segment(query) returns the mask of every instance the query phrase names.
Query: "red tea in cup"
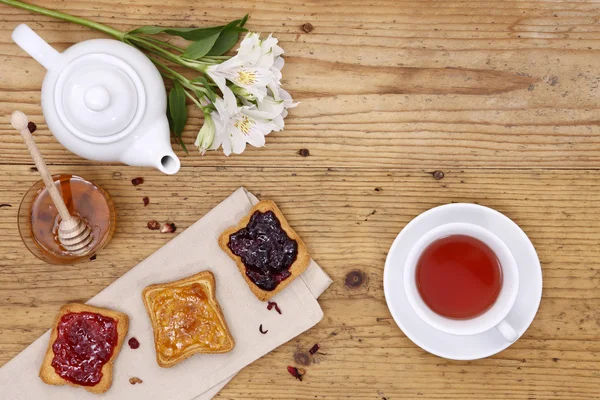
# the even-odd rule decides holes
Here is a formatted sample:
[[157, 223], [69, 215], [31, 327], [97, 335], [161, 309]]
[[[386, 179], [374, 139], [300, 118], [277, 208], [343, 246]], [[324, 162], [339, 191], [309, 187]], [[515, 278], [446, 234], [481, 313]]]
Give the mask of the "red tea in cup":
[[496, 254], [482, 241], [466, 235], [451, 235], [437, 240], [432, 243], [423, 251], [418, 260], [416, 268], [416, 281], [419, 294], [430, 309], [441, 316], [454, 319], [470, 319], [482, 314], [490, 308], [496, 301], [502, 287], [502, 270]]

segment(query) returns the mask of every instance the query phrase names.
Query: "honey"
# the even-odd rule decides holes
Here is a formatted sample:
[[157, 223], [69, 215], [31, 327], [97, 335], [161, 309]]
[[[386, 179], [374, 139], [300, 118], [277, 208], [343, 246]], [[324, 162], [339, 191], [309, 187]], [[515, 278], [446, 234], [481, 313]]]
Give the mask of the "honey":
[[19, 226], [23, 240], [32, 253], [46, 262], [57, 264], [73, 263], [88, 258], [106, 245], [114, 233], [115, 227], [115, 218], [114, 205], [109, 195], [101, 188], [92, 182], [78, 176], [65, 174], [52, 176], [65, 202], [70, 214], [80, 216], [92, 231], [92, 241], [89, 245], [89, 253], [84, 257], [74, 256], [61, 246], [58, 237], [58, 229], [61, 219], [48, 191], [41, 181], [36, 183], [24, 197], [19, 214]]
[[187, 348], [193, 345], [208, 349], [215, 350], [222, 348], [227, 340], [226, 331], [220, 321], [217, 313], [211, 305], [208, 298], [201, 284], [195, 283], [186, 286], [173, 288], [166, 288], [157, 293], [152, 302], [157, 324], [157, 349], [166, 357], [176, 357], [185, 352]]

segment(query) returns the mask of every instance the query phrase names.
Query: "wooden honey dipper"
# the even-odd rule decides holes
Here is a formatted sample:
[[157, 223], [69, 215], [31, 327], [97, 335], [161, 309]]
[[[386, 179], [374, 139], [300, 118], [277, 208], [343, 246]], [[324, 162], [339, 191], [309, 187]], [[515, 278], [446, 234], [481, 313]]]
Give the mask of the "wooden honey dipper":
[[26, 144], [36, 166], [41, 176], [53, 202], [57, 209], [61, 219], [58, 231], [58, 237], [61, 244], [66, 250], [74, 255], [82, 256], [90, 251], [89, 244], [93, 241], [92, 231], [82, 219], [76, 216], [70, 214], [66, 205], [58, 190], [41, 154], [36, 145], [28, 126], [29, 121], [27, 116], [23, 113], [19, 111], [14, 111], [11, 117], [11, 123], [14, 128], [19, 131]]

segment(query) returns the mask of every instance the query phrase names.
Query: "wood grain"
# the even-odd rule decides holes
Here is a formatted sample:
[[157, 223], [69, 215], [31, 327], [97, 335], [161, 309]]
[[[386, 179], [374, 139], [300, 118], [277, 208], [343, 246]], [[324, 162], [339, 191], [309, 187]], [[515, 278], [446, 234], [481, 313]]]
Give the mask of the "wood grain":
[[[241, 156], [182, 154], [182, 171], [172, 178], [147, 169], [91, 163], [65, 151], [46, 128], [41, 115], [39, 90], [45, 71], [10, 41], [10, 33], [19, 22], [27, 22], [59, 50], [100, 34], [75, 26], [0, 5], [0, 116], [21, 108], [37, 123], [36, 141], [54, 172], [75, 172], [96, 181], [114, 196], [120, 221], [114, 240], [95, 260], [82, 265], [57, 268], [36, 260], [19, 241], [16, 219], [20, 199], [37, 178], [23, 143], [6, 118], [0, 117], [3, 156], [0, 160], [0, 201], [13, 207], [0, 207], [0, 363], [5, 363], [49, 328], [54, 314], [64, 303], [89, 299], [173, 237], [147, 230], [148, 219], [175, 222], [181, 232], [239, 186], [245, 186], [261, 198], [275, 200], [314, 256], [335, 281], [320, 300], [326, 317], [314, 328], [244, 369], [217, 397], [223, 399], [595, 399], [600, 389], [600, 267], [599, 260], [600, 164], [599, 113], [600, 3], [591, 1], [409, 1], [378, 0], [296, 1], [289, 0], [188, 2], [183, 0], [67, 1], [34, 0], [38, 4], [94, 19], [124, 30], [146, 24], [182, 26], [220, 24], [249, 12], [251, 30], [276, 33], [286, 51], [285, 85], [301, 103], [286, 121], [286, 131], [269, 135], [266, 149], [250, 149]], [[408, 221], [429, 208], [451, 202], [475, 202], [498, 209], [519, 224], [532, 239], [543, 265], [544, 289], [540, 311], [530, 328], [516, 344], [492, 358], [470, 362], [445, 361], [418, 348], [397, 328], [386, 307], [382, 286], [383, 264], [391, 242]], [[316, 342], [323, 350], [311, 359], [304, 382], [294, 381], [285, 366], [298, 365], [293, 354], [307, 351]], [[184, 137], [190, 148], [202, 116], [190, 108], [192, 118]], [[359, 288], [346, 287], [345, 275], [359, 269], [367, 279]], [[142, 175], [146, 183], [134, 188], [129, 180]], [[309, 34], [300, 29], [308, 21], [315, 27]], [[441, 180], [433, 179], [435, 169], [445, 172]], [[142, 197], [149, 196], [150, 204], [144, 208]], [[309, 149], [307, 158], [297, 151]]]

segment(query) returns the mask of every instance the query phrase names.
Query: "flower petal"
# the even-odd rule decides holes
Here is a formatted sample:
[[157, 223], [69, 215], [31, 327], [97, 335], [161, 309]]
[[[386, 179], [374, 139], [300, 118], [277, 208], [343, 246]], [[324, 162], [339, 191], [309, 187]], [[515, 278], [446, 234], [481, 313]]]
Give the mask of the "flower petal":
[[276, 100], [269, 96], [266, 96], [262, 101], [257, 103], [258, 110], [270, 114], [271, 118], [275, 118], [281, 114], [285, 108], [284, 105], [284, 100]]
[[284, 66], [285, 62], [283, 58], [284, 57], [278, 57], [274, 59], [273, 67], [274, 67], [279, 70], [281, 70]]
[[245, 150], [246, 146], [246, 139], [240, 130], [234, 129], [233, 130], [230, 134], [232, 142], [233, 148], [233, 152], [236, 154], [240, 154]]
[[[207, 69], [207, 73], [211, 79], [215, 82], [221, 91], [223, 95], [225, 102], [225, 108], [230, 109], [230, 110], [235, 109], [237, 105], [237, 101], [233, 92], [227, 86], [226, 79], [221, 73], [221, 72], [214, 68], [212, 68], [217, 66], [211, 66]], [[225, 110], [220, 110], [219, 113], [221, 114]]]

